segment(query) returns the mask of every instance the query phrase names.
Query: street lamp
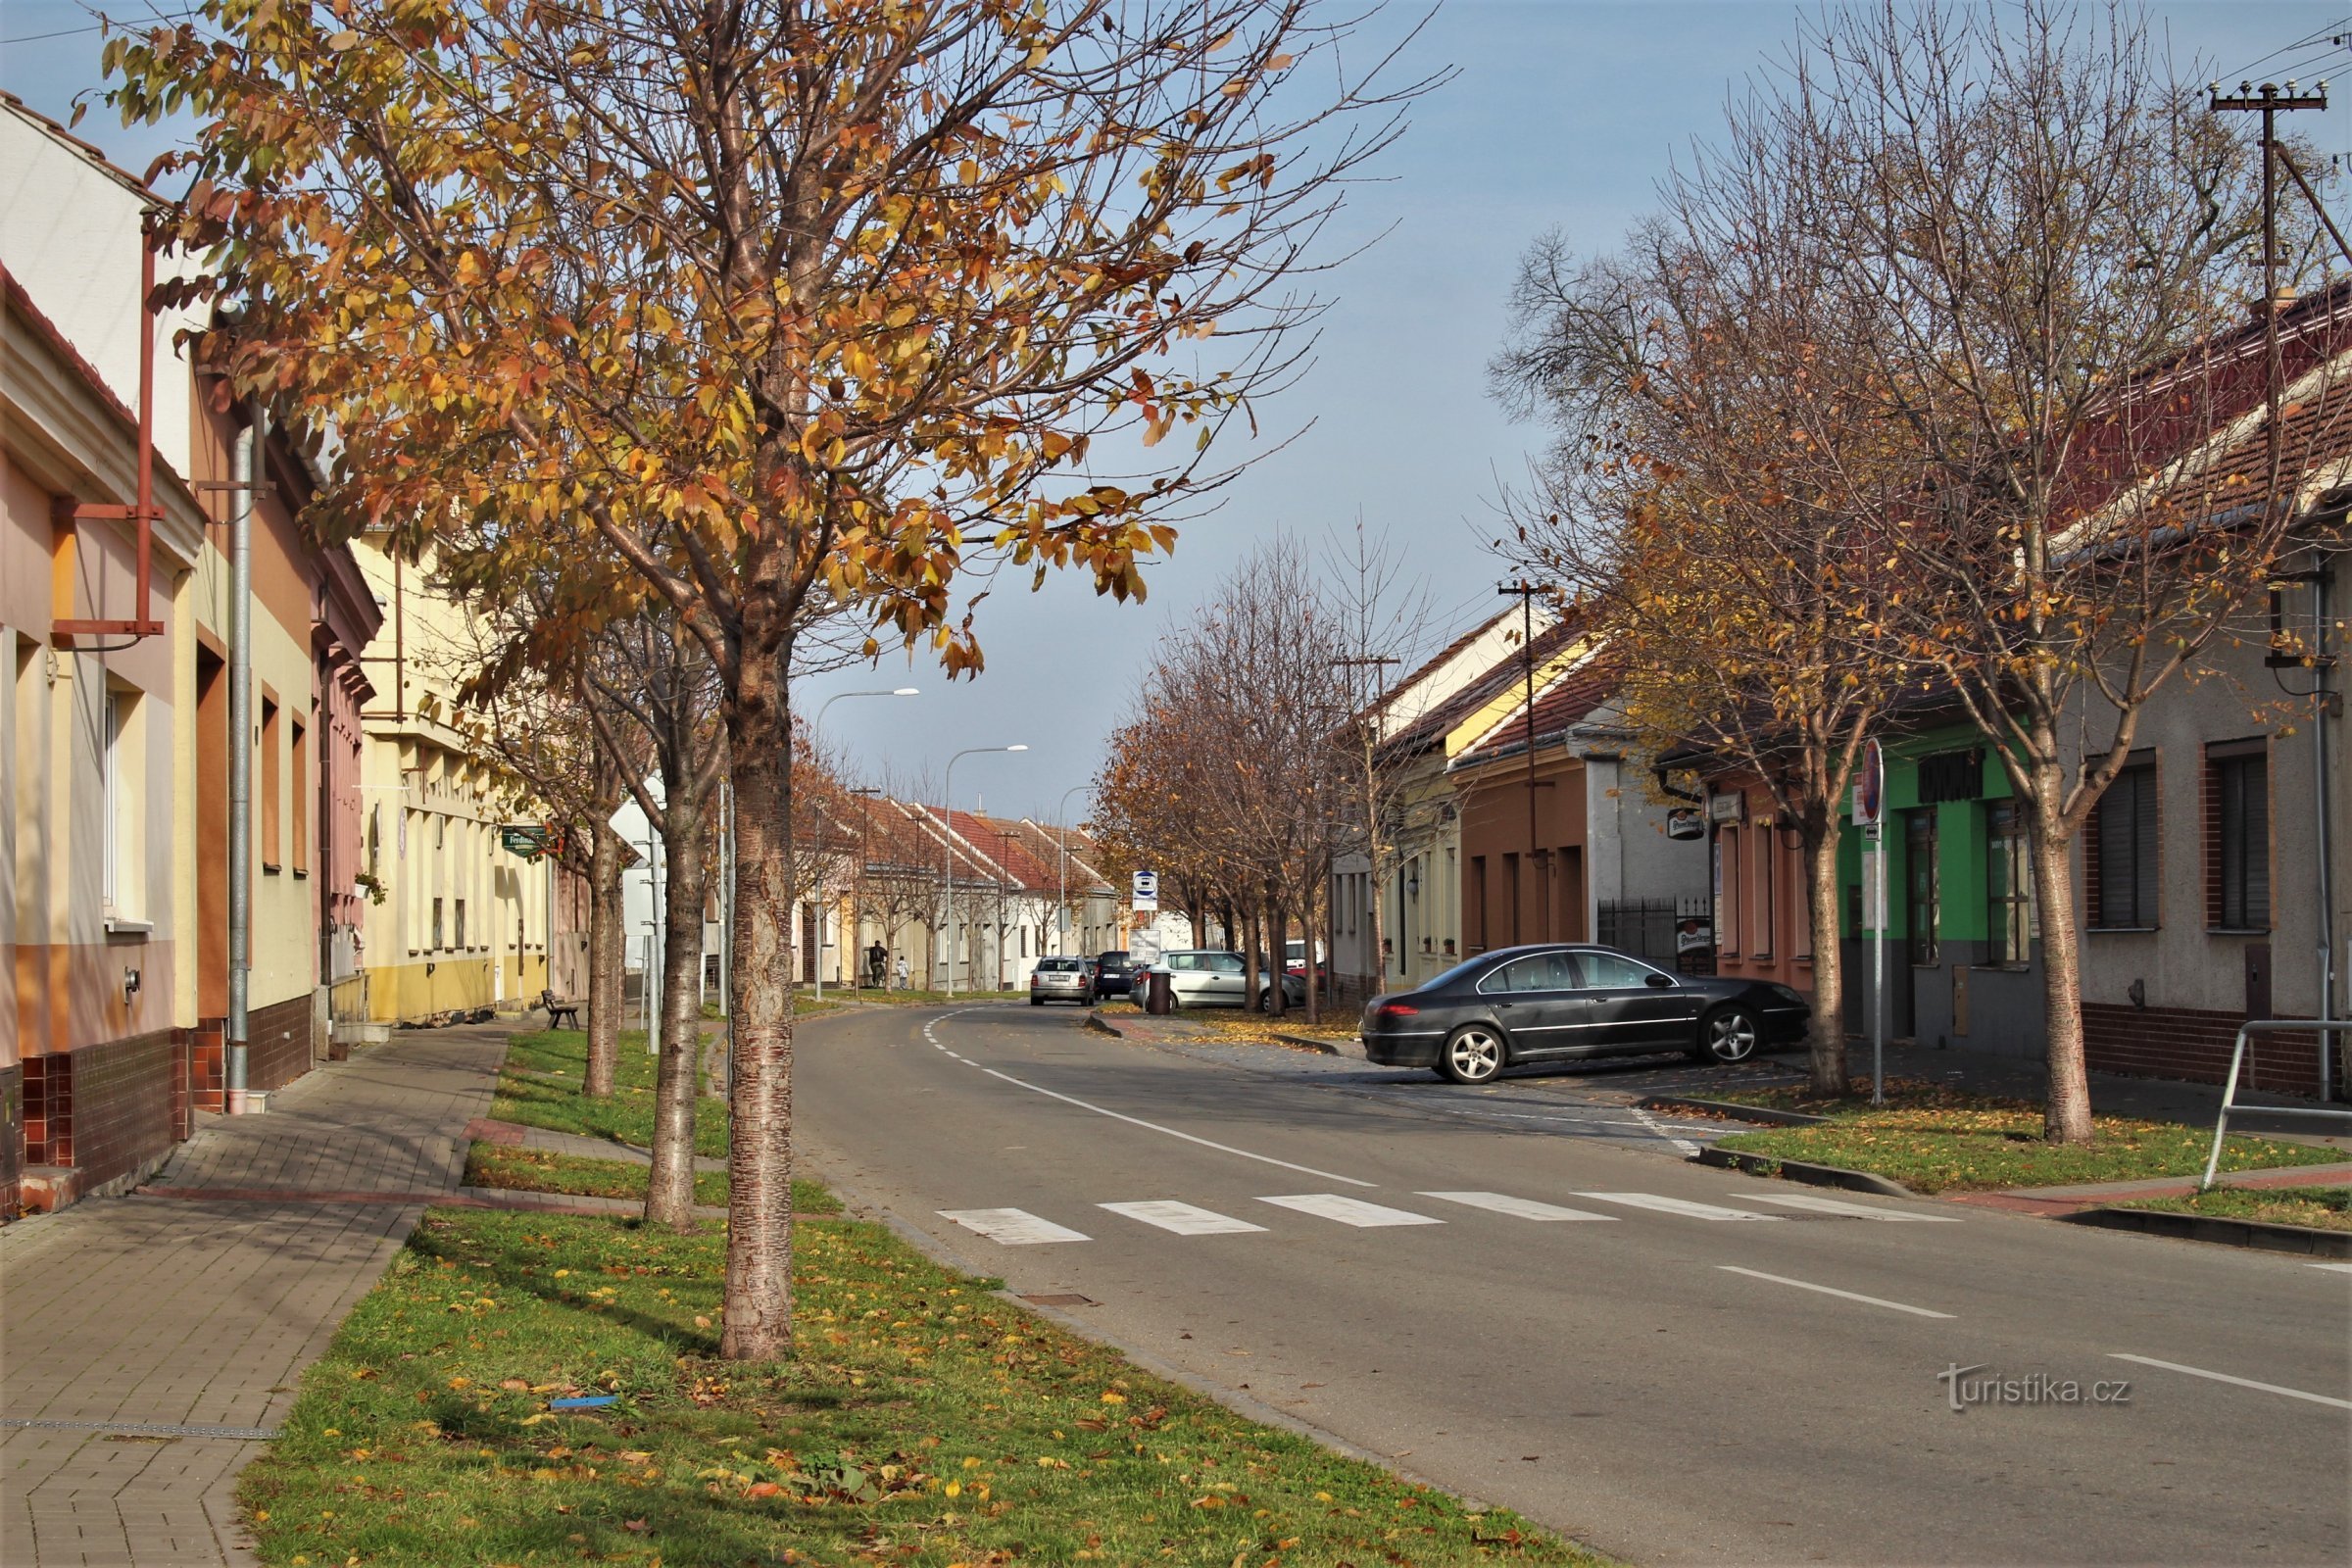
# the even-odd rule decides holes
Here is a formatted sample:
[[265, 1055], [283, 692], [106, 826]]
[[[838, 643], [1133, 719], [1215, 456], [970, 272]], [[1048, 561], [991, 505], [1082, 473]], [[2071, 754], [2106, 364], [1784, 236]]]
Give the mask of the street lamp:
[[[824, 937], [825, 933], [823, 848], [820, 840], [817, 861], [816, 895], [817, 918], [815, 927], [816, 951], [811, 959], [814, 1000], [822, 1002]], [[883, 697], [911, 697], [920, 695], [918, 688], [907, 687], [889, 690], [870, 690], [836, 693], [820, 705], [809, 728], [809, 751], [816, 753], [820, 727], [825, 713], [834, 703], [849, 698]]]
[[966, 756], [990, 753], [1021, 753], [1029, 750], [1025, 743], [1012, 745], [969, 748], [953, 755], [947, 763], [943, 783], [943, 921], [947, 942], [947, 995], [952, 999], [955, 993], [954, 979], [955, 944], [952, 865], [954, 845], [952, 778], [956, 761]]
[[1067, 790], [1057, 805], [1056, 815], [1056, 835], [1059, 852], [1058, 898], [1056, 923], [1056, 956], [1065, 953], [1068, 922], [1067, 896], [1067, 804], [1071, 796], [1088, 787], [1082, 783]]
[[[867, 829], [870, 807], [862, 805], [858, 808], [858, 859], [857, 865], [857, 880], [851, 895], [852, 905], [853, 946], [862, 924], [861, 895], [867, 864]], [[855, 786], [848, 792], [854, 797], [862, 797], [869, 801], [883, 793], [877, 786]], [[858, 988], [858, 953], [852, 952], [851, 971], [854, 997]]]

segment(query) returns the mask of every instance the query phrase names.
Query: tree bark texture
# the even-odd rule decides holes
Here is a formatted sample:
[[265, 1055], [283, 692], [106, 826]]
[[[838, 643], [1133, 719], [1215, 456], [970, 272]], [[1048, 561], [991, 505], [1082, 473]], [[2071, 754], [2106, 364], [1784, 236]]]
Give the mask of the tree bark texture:
[[1268, 1012], [1279, 1019], [1287, 1014], [1287, 972], [1288, 909], [1278, 901], [1269, 906], [1267, 955], [1268, 975], [1264, 987]]
[[1809, 836], [1805, 846], [1814, 994], [1807, 1035], [1810, 1094], [1821, 1097], [1842, 1097], [1848, 1090], [1843, 1006], [1843, 957], [1839, 926], [1838, 842], [1834, 831]]
[[620, 1023], [623, 1006], [622, 961], [623, 922], [621, 841], [607, 821], [592, 824], [588, 1020], [588, 1047], [582, 1093], [591, 1098], [608, 1098], [614, 1094]]
[[644, 1217], [647, 1221], [686, 1230], [694, 1224], [696, 1088], [702, 1035], [700, 1011], [703, 922], [707, 877], [704, 854], [706, 815], [692, 799], [692, 789], [673, 782], [665, 797], [662, 827], [664, 854], [669, 872], [664, 891], [665, 927], [660, 1054], [658, 1063], [651, 1172]]
[[791, 741], [780, 670], [783, 653], [757, 659], [747, 651], [738, 681], [726, 704], [730, 774], [736, 815], [738, 890], [733, 912], [734, 960], [730, 978], [731, 1063], [728, 1235], [721, 1354], [730, 1359], [760, 1360], [783, 1358], [792, 1350], [791, 1292], [792, 974]]
[[[2052, 811], [2034, 810], [2030, 816], [2033, 883], [2040, 929], [2046, 1036], [2047, 1095], [2045, 1106], [2045, 1139], [2057, 1144], [2089, 1144], [2093, 1139], [2081, 997], [2080, 950], [2075, 890], [2069, 858], [2072, 837], [2061, 833]], [[2064, 780], [2052, 776], [2049, 799], [2057, 799]], [[2058, 774], [2057, 764], [2050, 764], [2049, 773]]]

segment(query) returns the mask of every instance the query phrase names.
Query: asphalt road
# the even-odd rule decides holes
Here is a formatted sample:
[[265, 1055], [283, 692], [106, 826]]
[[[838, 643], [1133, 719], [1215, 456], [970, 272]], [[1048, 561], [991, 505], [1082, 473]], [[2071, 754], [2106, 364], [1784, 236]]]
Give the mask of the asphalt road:
[[[1102, 1037], [1069, 1013], [1000, 1004], [946, 1011], [875, 1010], [803, 1035], [796, 1081], [805, 1152], [851, 1197], [931, 1236], [948, 1252], [1022, 1294], [1083, 1296], [1073, 1312], [1100, 1336], [1283, 1411], [1452, 1490], [1508, 1506], [1634, 1562], [2346, 1562], [2352, 1554], [2352, 1274], [2278, 1255], [2094, 1231], [1951, 1205], [1832, 1194], [1697, 1167], [1681, 1157], [1678, 1129], [1612, 1113], [1565, 1114], [1557, 1081], [1509, 1080], [1467, 1103], [1434, 1079], [1344, 1060], [1166, 1050]], [[1950, 1404], [1949, 1367], [2025, 1383], [2130, 1384], [2117, 1401]]]

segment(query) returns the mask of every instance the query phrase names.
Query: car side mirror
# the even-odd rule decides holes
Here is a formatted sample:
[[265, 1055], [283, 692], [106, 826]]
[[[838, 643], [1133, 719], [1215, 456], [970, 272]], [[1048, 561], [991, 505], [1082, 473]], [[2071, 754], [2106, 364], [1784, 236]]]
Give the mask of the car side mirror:
[[1671, 989], [1677, 984], [1672, 978], [1662, 973], [1652, 971], [1648, 976], [1645, 983], [1648, 987], [1655, 989]]

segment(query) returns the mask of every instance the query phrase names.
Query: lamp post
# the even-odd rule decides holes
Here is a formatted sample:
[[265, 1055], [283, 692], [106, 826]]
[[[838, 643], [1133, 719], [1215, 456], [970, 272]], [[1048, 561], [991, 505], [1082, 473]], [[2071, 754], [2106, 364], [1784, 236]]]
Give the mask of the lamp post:
[[[824, 936], [825, 932], [823, 848], [821, 841], [819, 847], [816, 897], [817, 916], [815, 927], [816, 951], [810, 959], [815, 1000], [822, 1001]], [[911, 697], [919, 695], [919, 689], [909, 687], [887, 690], [870, 690], [836, 693], [819, 706], [809, 729], [810, 751], [815, 752], [824, 714], [835, 702], [850, 698], [878, 697]]]
[[1067, 790], [1056, 807], [1056, 838], [1059, 851], [1056, 927], [1056, 956], [1065, 955], [1068, 920], [1067, 900], [1067, 835], [1069, 830], [1066, 821], [1067, 804], [1070, 797], [1089, 786], [1081, 783]]
[[[859, 905], [867, 858], [866, 832], [870, 807], [861, 805], [858, 808], [858, 857], [852, 898], [852, 945], [862, 924], [862, 911]], [[869, 801], [883, 793], [877, 786], [855, 786], [848, 793], [854, 797], [863, 797]], [[854, 998], [858, 990], [858, 955], [853, 951], [850, 970]]]
[[943, 783], [943, 923], [947, 944], [947, 995], [952, 998], [955, 994], [954, 975], [955, 948], [953, 888], [953, 864], [954, 843], [952, 778], [956, 761], [966, 756], [993, 753], [1022, 753], [1029, 749], [1024, 743], [1011, 745], [968, 748], [953, 755], [947, 763]]

